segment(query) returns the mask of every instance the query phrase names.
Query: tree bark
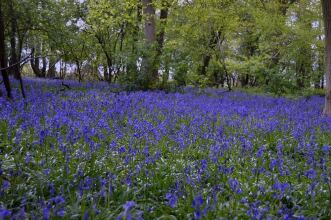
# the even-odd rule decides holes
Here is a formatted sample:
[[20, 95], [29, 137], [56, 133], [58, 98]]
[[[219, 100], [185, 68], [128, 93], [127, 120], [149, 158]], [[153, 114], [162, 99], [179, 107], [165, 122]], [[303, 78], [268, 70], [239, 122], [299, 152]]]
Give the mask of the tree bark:
[[[40, 53], [41, 55], [43, 51], [43, 45], [42, 45], [39, 43], [38, 42], [36, 46], [37, 52], [34, 47], [33, 49], [32, 47], [31, 57], [32, 56], [30, 63], [32, 69], [34, 73], [37, 77], [42, 78], [46, 77], [47, 63], [46, 57], [40, 57]], [[41, 59], [41, 63], [42, 65], [40, 69], [40, 58]]]
[[[202, 64], [200, 67], [200, 75], [206, 76], [205, 75], [207, 74], [207, 70], [210, 62], [212, 58], [211, 53], [210, 55], [208, 51], [207, 53], [203, 55]], [[212, 31], [208, 46], [208, 50], [214, 50], [216, 45], [217, 45], [219, 36], [219, 32], [217, 31]]]
[[[18, 59], [16, 49], [16, 42], [17, 24], [16, 15], [12, 1], [10, 1], [9, 7], [11, 18], [11, 28], [10, 45], [11, 45], [10, 64], [14, 64], [18, 62]], [[19, 65], [15, 65], [11, 69], [16, 79], [20, 79], [20, 69]]]
[[81, 69], [81, 65], [79, 61], [77, 60], [76, 59], [77, 71], [79, 82], [81, 82], [83, 78], [82, 76]]
[[[0, 68], [6, 68], [7, 66], [7, 58], [5, 41], [5, 37], [4, 33], [5, 31], [4, 22], [4, 17], [2, 9], [2, 2], [4, 1], [0, 1]], [[7, 70], [2, 70], [1, 72], [4, 84], [6, 89], [7, 95], [8, 98], [12, 98], [10, 81], [9, 79]]]
[[144, 33], [146, 44], [147, 51], [148, 53], [143, 56], [142, 67], [143, 75], [141, 78], [141, 86], [145, 89], [150, 88], [150, 87], [153, 83], [157, 81], [158, 76], [158, 72], [154, 65], [153, 53], [154, 53], [153, 47], [156, 42], [156, 34], [155, 13], [155, 9], [153, 5], [153, 1], [151, 0], [143, 0], [143, 13], [146, 18], [145, 17]]
[[325, 105], [323, 113], [326, 116], [330, 117], [331, 115], [331, 0], [322, 0], [322, 6], [323, 14], [325, 29], [325, 51], [326, 67], [325, 72], [326, 84], [326, 88]]
[[56, 76], [56, 67], [55, 67], [58, 62], [58, 61], [54, 56], [50, 56], [49, 59], [49, 65], [47, 73], [47, 76], [50, 78], [55, 78]]
[[169, 9], [169, 5], [168, 5], [166, 0], [163, 0], [162, 3], [162, 8], [160, 11], [160, 21], [161, 25], [159, 34], [157, 36], [157, 41], [158, 45], [157, 50], [158, 56], [161, 56], [162, 54], [164, 44], [165, 36], [165, 27], [167, 23], [168, 13]]
[[[16, 39], [17, 33], [17, 20], [16, 13], [14, 9], [13, 1], [10, 1], [9, 8], [11, 16], [11, 35], [10, 39], [11, 49], [11, 58], [10, 63], [11, 65], [15, 64], [17, 64], [12, 67], [12, 71], [14, 75], [15, 79], [19, 80], [20, 84], [21, 93], [23, 98], [26, 98], [23, 81], [21, 74], [20, 65], [18, 62], [20, 60], [20, 56], [17, 55]], [[19, 53], [21, 52], [21, 48], [20, 47]]]
[[154, 64], [157, 70], [160, 68], [161, 62], [161, 57], [163, 53], [163, 50], [165, 38], [165, 27], [167, 23], [167, 22], [169, 7], [167, 0], [163, 0], [162, 3], [162, 8], [160, 11], [160, 30], [156, 37], [157, 39], [157, 46], [155, 60], [155, 64]]

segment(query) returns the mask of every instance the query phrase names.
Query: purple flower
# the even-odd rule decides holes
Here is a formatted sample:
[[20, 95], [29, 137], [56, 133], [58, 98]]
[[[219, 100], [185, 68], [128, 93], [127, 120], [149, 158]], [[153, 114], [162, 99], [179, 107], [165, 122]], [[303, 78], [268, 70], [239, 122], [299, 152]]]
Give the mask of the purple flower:
[[121, 153], [125, 153], [126, 152], [126, 148], [123, 146], [119, 148], [118, 152]]
[[49, 176], [51, 171], [51, 169], [44, 169], [43, 171], [46, 176]]
[[257, 159], [258, 158], [262, 157], [264, 153], [266, 147], [265, 146], [261, 146], [257, 152], [256, 155]]
[[201, 169], [204, 171], [206, 171], [208, 167], [208, 164], [206, 159], [202, 159], [204, 160], [201, 160]]
[[167, 201], [168, 199], [168, 204], [171, 208], [175, 208], [175, 207], [177, 203], [177, 198], [175, 194], [173, 193], [167, 193], [166, 196]]
[[3, 180], [2, 187], [3, 190], [6, 190], [10, 188], [10, 182], [6, 180]]
[[26, 164], [30, 163], [31, 159], [31, 155], [29, 154], [26, 155], [24, 160]]
[[61, 209], [57, 211], [56, 214], [58, 216], [62, 218], [65, 216], [65, 210], [63, 209]]
[[311, 168], [312, 169], [310, 169], [305, 172], [305, 176], [310, 179], [315, 179], [317, 175], [315, 170]]
[[50, 209], [48, 207], [44, 207], [43, 210], [43, 217], [45, 220], [49, 220], [50, 218]]
[[126, 212], [127, 212], [133, 208], [137, 205], [134, 201], [127, 201], [123, 206], [123, 207], [125, 211]]
[[0, 219], [5, 219], [10, 216], [11, 216], [12, 212], [11, 211], [4, 208], [0, 207]]
[[322, 147], [322, 150], [325, 155], [328, 155], [330, 151], [331, 147], [327, 145], [326, 145]]
[[192, 202], [192, 206], [195, 210], [194, 213], [195, 219], [202, 219], [203, 216], [202, 211], [202, 206], [204, 203], [204, 201], [201, 195], [198, 195], [197, 197], [196, 195]]
[[65, 203], [65, 198], [61, 196], [55, 196], [57, 197], [53, 198], [53, 201], [57, 204], [61, 204]]
[[228, 182], [229, 182], [230, 187], [232, 190], [234, 192], [238, 194], [240, 194], [242, 191], [239, 185], [239, 183], [237, 179], [235, 179], [229, 178]]
[[84, 220], [89, 220], [89, 215], [88, 211], [85, 211], [84, 216]]

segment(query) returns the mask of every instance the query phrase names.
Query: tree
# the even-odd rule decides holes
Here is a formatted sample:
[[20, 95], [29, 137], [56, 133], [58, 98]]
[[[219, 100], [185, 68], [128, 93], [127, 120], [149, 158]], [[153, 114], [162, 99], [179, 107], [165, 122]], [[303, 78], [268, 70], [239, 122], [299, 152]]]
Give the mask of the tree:
[[4, 23], [5, 23], [4, 19], [5, 19], [3, 11], [3, 1], [0, 1], [0, 67], [3, 80], [3, 82], [5, 86], [8, 98], [12, 98], [10, 81], [9, 80], [7, 69], [7, 57], [5, 39], [5, 28]]
[[331, 115], [331, 0], [322, 0], [322, 6], [323, 14], [325, 29], [325, 62], [326, 69], [325, 67], [326, 87], [325, 106], [323, 111], [324, 115], [330, 117]]
[[153, 58], [155, 55], [153, 49], [155, 45], [156, 41], [156, 31], [155, 12], [155, 8], [152, 0], [142, 0], [143, 4], [143, 14], [145, 18], [144, 30], [145, 44], [147, 49], [146, 52], [143, 57], [142, 64], [142, 73], [139, 78], [140, 83], [143, 89], [144, 88], [145, 89], [151, 86], [151, 84], [155, 83], [156, 80], [157, 82], [158, 74], [157, 70], [154, 65]]

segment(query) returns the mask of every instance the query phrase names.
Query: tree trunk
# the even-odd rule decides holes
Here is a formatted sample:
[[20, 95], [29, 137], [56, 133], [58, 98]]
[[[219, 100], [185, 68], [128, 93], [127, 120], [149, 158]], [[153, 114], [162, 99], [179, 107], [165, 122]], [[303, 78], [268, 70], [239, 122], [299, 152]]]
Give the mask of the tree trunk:
[[104, 77], [104, 81], [110, 82], [109, 81], [109, 76], [108, 65], [103, 65], [103, 71], [104, 69], [103, 73]]
[[[207, 73], [207, 69], [211, 60], [212, 56], [208, 52], [203, 55], [202, 64], [199, 69], [200, 75], [201, 75], [205, 76]], [[220, 38], [220, 33], [217, 31], [212, 31], [208, 46], [208, 50], [214, 50], [218, 43], [220, 43], [217, 41], [223, 41]]]
[[79, 82], [83, 81], [82, 80], [81, 65], [79, 61], [77, 59], [76, 63], [77, 67], [77, 71]]
[[66, 63], [61, 60], [60, 63], [60, 74], [59, 78], [62, 79], [64, 79], [66, 74]]
[[[160, 11], [160, 30], [156, 37], [157, 37], [157, 43], [156, 54], [154, 64], [156, 70], [157, 72], [160, 68], [161, 64], [161, 57], [163, 53], [163, 50], [165, 38], [165, 29], [167, 22], [169, 7], [169, 6], [166, 0], [162, 0], [162, 8]], [[166, 78], [162, 77], [162, 84], [166, 83], [165, 82], [164, 79]]]
[[[14, 10], [13, 2], [11, 1], [10, 0], [9, 8], [11, 16], [11, 30], [10, 43], [11, 47], [10, 64], [15, 64], [19, 61], [18, 60], [16, 49], [16, 41], [17, 25], [16, 14]], [[14, 65], [11, 69], [16, 79], [20, 79], [20, 66], [18, 65]]]
[[40, 65], [40, 60], [35, 54], [35, 48], [32, 48], [31, 57], [30, 64], [32, 69], [34, 73], [37, 77], [41, 77], [42, 73], [41, 75], [41, 71], [39, 67]]
[[201, 75], [205, 76], [207, 73], [207, 69], [209, 65], [211, 58], [211, 56], [209, 55], [204, 55], [203, 58], [202, 67], [201, 65], [200, 75]]
[[49, 65], [47, 73], [47, 77], [51, 78], [55, 78], [56, 74], [56, 63], [58, 63], [58, 60], [55, 58], [57, 57], [51, 56], [49, 58]]
[[153, 5], [153, 1], [151, 0], [143, 0], [143, 13], [146, 18], [145, 17], [144, 33], [146, 44], [147, 52], [148, 53], [143, 56], [142, 67], [143, 75], [141, 78], [141, 82], [140, 82], [143, 89], [145, 89], [150, 88], [153, 83], [157, 81], [158, 76], [158, 72], [154, 65], [154, 61], [153, 56], [154, 58], [154, 52], [153, 47], [156, 42], [156, 34], [155, 13], [155, 9]]
[[[7, 66], [7, 58], [6, 51], [5, 38], [4, 31], [5, 33], [4, 20], [4, 16], [2, 10], [2, 1], [0, 1], [0, 68], [6, 68]], [[7, 70], [2, 70], [1, 72], [4, 84], [6, 89], [7, 95], [8, 98], [12, 98], [11, 89], [10, 83]]]
[[41, 77], [44, 77], [42, 78], [46, 77], [47, 63], [46, 57], [43, 57], [42, 60], [42, 64], [41, 75], [42, 73]]
[[323, 14], [325, 29], [325, 41], [326, 47], [325, 45], [326, 71], [325, 70], [326, 78], [326, 88], [325, 105], [323, 113], [326, 116], [330, 117], [331, 115], [331, 0], [322, 0], [322, 4]]

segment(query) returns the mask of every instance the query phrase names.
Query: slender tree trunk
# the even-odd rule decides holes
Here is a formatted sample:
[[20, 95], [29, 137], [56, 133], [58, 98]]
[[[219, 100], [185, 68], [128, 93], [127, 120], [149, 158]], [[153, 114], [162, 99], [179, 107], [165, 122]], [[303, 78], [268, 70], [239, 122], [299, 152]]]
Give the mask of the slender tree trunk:
[[166, 0], [163, 0], [162, 3], [162, 8], [160, 11], [160, 21], [161, 25], [159, 33], [157, 35], [157, 48], [155, 62], [156, 69], [159, 69], [160, 67], [161, 62], [161, 58], [163, 51], [165, 36], [165, 27], [167, 23], [168, 14], [169, 8], [169, 6]]
[[[19, 61], [18, 60], [16, 49], [16, 42], [17, 24], [16, 15], [12, 1], [10, 1], [9, 8], [11, 16], [11, 32], [10, 39], [11, 51], [10, 58], [11, 56], [10, 63], [11, 64], [15, 64]], [[11, 68], [15, 78], [18, 79], [20, 78], [20, 69], [19, 65], [16, 65]]]
[[47, 77], [51, 78], [55, 78], [56, 74], [56, 67], [55, 67], [58, 62], [57, 58], [53, 56], [50, 56], [49, 59], [49, 65], [47, 73]]
[[79, 61], [77, 59], [76, 63], [77, 67], [77, 71], [79, 82], [83, 81], [82, 80], [81, 66]]
[[326, 72], [325, 70], [326, 78], [326, 88], [325, 105], [323, 113], [326, 116], [330, 117], [331, 115], [331, 0], [322, 0], [322, 4], [323, 14], [325, 29], [325, 43], [326, 45], [325, 50], [326, 56], [325, 54], [326, 60]]
[[108, 82], [109, 82], [109, 76], [108, 65], [103, 65], [104, 72], [103, 70], [104, 80]]
[[64, 79], [66, 74], [66, 63], [61, 60], [60, 63], [60, 79]]
[[13, 3], [14, 2], [10, 1], [9, 10], [10, 10], [11, 18], [11, 36], [10, 40], [11, 48], [11, 59], [10, 64], [16, 64], [16, 65], [13, 66], [12, 69], [14, 76], [18, 81], [19, 79], [21, 92], [23, 98], [26, 98], [23, 81], [20, 70], [20, 64], [18, 64], [17, 64], [21, 57], [17, 55], [16, 39], [17, 33], [17, 20], [16, 13], [14, 9]]
[[139, 35], [140, 25], [142, 21], [142, 0], [139, 0], [137, 4], [136, 11], [136, 22], [133, 31], [133, 37], [132, 52], [135, 53], [137, 48], [137, 43], [139, 39]]
[[[4, 32], [5, 32], [4, 23], [4, 17], [2, 9], [2, 2], [4, 1], [0, 1], [0, 68], [6, 68], [7, 66], [7, 58], [5, 41], [5, 37]], [[6, 89], [7, 95], [8, 98], [12, 98], [11, 89], [10, 83], [7, 70], [2, 70], [1, 72], [4, 84]]]
[[112, 71], [113, 73], [112, 68], [113, 68], [112, 57], [111, 55], [108, 55], [108, 53], [104, 53], [106, 54], [108, 69], [107, 74], [107, 80], [110, 84], [112, 81]]
[[42, 62], [41, 75], [42, 73], [41, 77], [45, 78], [46, 76], [47, 65], [47, 61], [46, 57], [44, 57], [42, 58]]
[[35, 52], [35, 48], [32, 48], [31, 57], [32, 55], [31, 61], [30, 59], [30, 64], [32, 69], [34, 73], [37, 77], [41, 77], [42, 73], [41, 75], [41, 70], [39, 69], [40, 63], [40, 59], [36, 56]]

